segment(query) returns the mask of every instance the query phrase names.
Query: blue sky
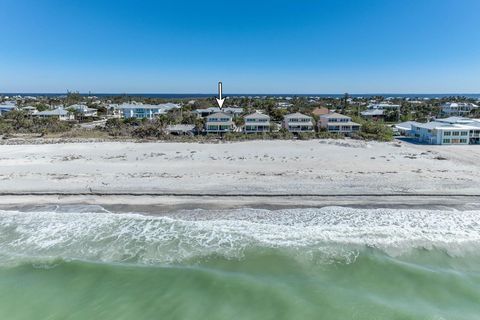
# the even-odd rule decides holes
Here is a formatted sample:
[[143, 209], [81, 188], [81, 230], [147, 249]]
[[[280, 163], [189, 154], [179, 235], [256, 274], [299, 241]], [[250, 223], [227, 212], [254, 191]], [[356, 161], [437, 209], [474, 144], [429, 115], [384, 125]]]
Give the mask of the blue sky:
[[480, 93], [480, 0], [384, 0], [250, 1], [177, 1], [33, 0], [0, 0], [0, 92], [61, 92], [72, 91], [106, 93], [215, 93], [217, 81], [223, 81], [225, 93]]

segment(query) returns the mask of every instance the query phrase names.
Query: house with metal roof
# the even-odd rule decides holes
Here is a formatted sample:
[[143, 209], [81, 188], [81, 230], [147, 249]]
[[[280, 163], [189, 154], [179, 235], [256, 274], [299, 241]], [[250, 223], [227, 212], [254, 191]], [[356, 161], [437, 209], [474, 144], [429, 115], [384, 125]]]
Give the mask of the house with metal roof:
[[30, 115], [34, 114], [38, 112], [37, 108], [36, 108], [32, 106], [25, 106], [20, 109]]
[[379, 121], [379, 120], [383, 120], [385, 116], [385, 112], [384, 109], [371, 109], [360, 112], [360, 113], [362, 117], [368, 120]]
[[322, 115], [318, 124], [319, 130], [325, 130], [329, 132], [334, 133], [349, 134], [357, 132], [360, 130], [361, 125], [352, 121], [351, 117], [337, 113], [329, 113], [331, 114]]
[[416, 124], [418, 122], [412, 121], [405, 121], [407, 122], [398, 123], [393, 126], [398, 132], [399, 134], [404, 136], [408, 136], [411, 134], [412, 130], [412, 124]]
[[93, 108], [90, 108], [85, 105], [81, 104], [75, 104], [70, 106], [69, 105], [68, 109], [72, 109], [76, 112], [83, 117], [96, 117], [98, 112], [97, 109]]
[[314, 132], [314, 119], [311, 117], [297, 112], [297, 113], [288, 114], [284, 117], [283, 124], [283, 128], [287, 129], [288, 131], [293, 133], [306, 132]]
[[0, 115], [2, 115], [11, 111], [17, 109], [15, 102], [6, 101], [8, 102], [1, 103], [0, 106]]
[[225, 133], [233, 131], [234, 128], [233, 117], [231, 114], [220, 112], [206, 116], [205, 120], [205, 133]]
[[38, 112], [31, 115], [36, 117], [40, 118], [55, 118], [62, 121], [72, 120], [74, 119], [74, 115], [69, 112], [62, 107], [59, 107], [53, 110], [49, 110]]
[[367, 106], [367, 109], [372, 109], [389, 110], [400, 110], [401, 106], [397, 104], [393, 104], [389, 102], [382, 102], [380, 103], [372, 103]]
[[221, 109], [218, 107], [208, 107], [210, 108], [202, 109], [197, 109], [192, 112], [195, 113], [200, 117], [203, 118], [215, 113], [225, 113], [230, 114], [234, 117], [238, 116], [243, 113], [243, 108], [237, 107], [225, 107]]
[[420, 142], [430, 144], [440, 145], [459, 144], [480, 144], [480, 119], [472, 119], [457, 117], [452, 117], [444, 119], [438, 119], [434, 121], [426, 123], [413, 123], [411, 126], [411, 136], [415, 138]]
[[158, 116], [165, 113], [170, 110], [180, 108], [180, 105], [172, 103], [167, 103], [163, 104], [155, 105], [136, 103], [125, 103], [118, 105], [114, 105], [113, 108], [120, 111], [123, 118], [137, 118], [141, 119], [145, 118], [149, 119], [153, 119]]
[[471, 103], [461, 102], [448, 102], [441, 105], [442, 111], [442, 113], [446, 116], [465, 116], [475, 109], [479, 108], [479, 106], [475, 104]]
[[256, 112], [255, 113], [245, 116], [244, 119], [245, 122], [243, 130], [246, 133], [259, 133], [270, 132], [270, 118], [269, 116], [262, 113]]

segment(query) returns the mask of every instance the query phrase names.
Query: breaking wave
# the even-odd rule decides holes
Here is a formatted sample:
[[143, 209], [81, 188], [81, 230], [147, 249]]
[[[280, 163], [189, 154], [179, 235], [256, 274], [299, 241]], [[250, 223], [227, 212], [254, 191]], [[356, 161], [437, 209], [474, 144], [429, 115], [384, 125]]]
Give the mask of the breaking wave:
[[480, 247], [480, 211], [454, 211], [395, 209], [358, 209], [339, 207], [271, 210], [257, 209], [211, 210], [193, 210], [176, 212], [163, 216], [144, 215], [136, 213], [118, 214], [87, 206], [64, 210], [50, 208], [32, 212], [10, 211], [0, 211], [0, 264], [17, 265], [23, 263], [62, 260], [79, 260], [97, 262], [153, 265], [191, 263], [214, 256], [230, 259], [242, 259], [249, 250], [275, 250], [302, 259], [306, 258], [318, 263], [353, 262], [362, 251], [372, 248], [393, 256], [403, 255], [415, 249], [442, 250], [452, 257], [467, 254], [478, 254]]

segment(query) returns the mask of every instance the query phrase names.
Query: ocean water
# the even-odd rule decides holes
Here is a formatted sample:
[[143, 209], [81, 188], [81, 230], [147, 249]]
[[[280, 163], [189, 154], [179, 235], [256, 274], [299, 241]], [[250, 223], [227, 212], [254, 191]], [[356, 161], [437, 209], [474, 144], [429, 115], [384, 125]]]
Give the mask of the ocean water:
[[135, 213], [119, 214], [89, 205], [21, 212], [0, 210], [0, 319], [116, 319], [378, 319], [480, 319], [480, 211], [333, 208], [264, 210], [257, 209], [213, 210], [190, 210], [153, 216]]

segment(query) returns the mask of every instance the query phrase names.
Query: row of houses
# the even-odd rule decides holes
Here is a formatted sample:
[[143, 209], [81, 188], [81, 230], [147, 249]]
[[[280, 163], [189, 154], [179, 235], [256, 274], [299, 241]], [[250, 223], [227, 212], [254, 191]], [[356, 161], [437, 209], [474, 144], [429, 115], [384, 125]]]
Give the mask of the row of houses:
[[[469, 115], [473, 111], [479, 108], [479, 106], [473, 103], [465, 102], [447, 102], [440, 105], [442, 115], [447, 117], [456, 116], [464, 117]], [[361, 116], [366, 119], [376, 121], [384, 120], [386, 111], [390, 111], [395, 110], [400, 112], [400, 105], [395, 104], [391, 104], [387, 102], [383, 102], [376, 104], [370, 104], [367, 108], [367, 110], [361, 112]]]
[[403, 134], [416, 140], [421, 143], [437, 145], [455, 145], [480, 144], [480, 119], [473, 119], [461, 117], [451, 117], [443, 119], [439, 119], [426, 123], [420, 123], [413, 121], [397, 124], [395, 127]]
[[90, 108], [86, 105], [78, 104], [70, 105], [66, 110], [63, 106], [59, 106], [51, 110], [39, 111], [33, 106], [18, 107], [13, 103], [5, 103], [0, 105], [0, 115], [2, 115], [13, 110], [21, 110], [32, 116], [40, 118], [56, 118], [60, 120], [73, 120], [75, 114], [81, 117], [85, 118], [92, 117], [96, 117], [98, 111], [94, 108]]
[[[325, 114], [320, 116], [320, 120], [316, 124], [313, 117], [299, 113], [293, 113], [285, 116], [280, 126], [292, 133], [314, 132], [316, 126], [321, 130], [325, 130], [332, 133], [351, 134], [360, 131], [360, 125], [352, 121], [350, 117], [336, 113]], [[234, 115], [226, 112], [217, 112], [204, 117], [205, 121], [205, 133], [224, 133], [236, 131], [241, 131], [245, 133], [263, 133], [277, 130], [275, 123], [272, 123], [268, 115], [258, 112], [250, 114], [244, 117], [244, 124], [241, 129], [236, 127], [233, 120]]]

